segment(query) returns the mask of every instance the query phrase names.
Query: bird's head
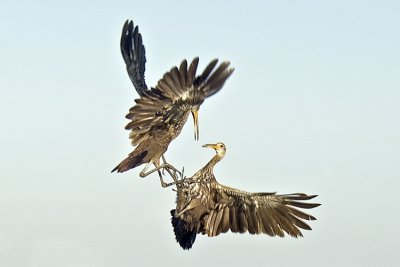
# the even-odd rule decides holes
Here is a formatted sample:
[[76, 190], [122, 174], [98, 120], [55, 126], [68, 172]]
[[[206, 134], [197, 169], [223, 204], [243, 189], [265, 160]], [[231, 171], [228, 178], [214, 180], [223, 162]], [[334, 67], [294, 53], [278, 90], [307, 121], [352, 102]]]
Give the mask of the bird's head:
[[224, 144], [225, 143], [219, 142], [215, 144], [206, 144], [202, 146], [204, 147], [213, 148], [216, 152], [219, 157], [222, 158], [224, 157], [226, 152], [226, 148]]
[[191, 109], [192, 117], [193, 115], [194, 127], [194, 134], [195, 140], [198, 140], [199, 138], [199, 131], [198, 120], [198, 116], [199, 106], [195, 106]]

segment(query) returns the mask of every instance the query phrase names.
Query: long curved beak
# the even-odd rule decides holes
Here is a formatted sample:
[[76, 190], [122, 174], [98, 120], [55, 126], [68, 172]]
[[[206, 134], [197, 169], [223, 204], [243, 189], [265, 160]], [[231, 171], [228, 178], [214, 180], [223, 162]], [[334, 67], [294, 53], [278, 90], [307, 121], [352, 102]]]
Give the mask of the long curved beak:
[[194, 134], [195, 140], [199, 140], [199, 134], [198, 117], [198, 110], [194, 111], [192, 111], [192, 114], [194, 122]]
[[205, 144], [201, 147], [206, 147], [215, 149], [216, 148], [216, 144]]

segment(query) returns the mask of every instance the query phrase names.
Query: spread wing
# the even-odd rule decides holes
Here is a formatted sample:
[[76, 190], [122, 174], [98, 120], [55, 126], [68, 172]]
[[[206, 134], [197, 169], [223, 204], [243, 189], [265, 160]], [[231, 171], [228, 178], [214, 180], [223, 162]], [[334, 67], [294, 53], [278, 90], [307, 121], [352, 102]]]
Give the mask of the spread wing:
[[120, 44], [121, 52], [124, 60], [126, 64], [126, 68], [129, 76], [138, 94], [142, 96], [145, 90], [147, 90], [147, 86], [145, 82], [145, 75], [144, 77], [146, 60], [145, 53], [145, 48], [142, 41], [142, 37], [139, 31], [138, 26], [134, 26], [133, 21], [127, 20], [123, 27]]
[[218, 62], [216, 59], [210, 62], [201, 75], [196, 76], [199, 59], [195, 58], [188, 67], [187, 61], [183, 60], [179, 67], [174, 67], [161, 78], [156, 87], [149, 90], [144, 91], [140, 99], [135, 99], [136, 105], [132, 107], [126, 117], [131, 120], [125, 128], [131, 131], [130, 137], [134, 145], [136, 145], [149, 136], [167, 134], [171, 135], [171, 140], [175, 138], [180, 132], [186, 121], [192, 107], [201, 105], [205, 98], [214, 94], [220, 90], [227, 79], [233, 71], [229, 66], [230, 62], [223, 62], [215, 69]]
[[306, 220], [316, 220], [316, 218], [298, 209], [310, 209], [321, 205], [316, 203], [305, 203], [304, 201], [312, 199], [317, 195], [308, 195], [301, 193], [278, 195], [274, 193], [249, 193], [215, 183], [214, 183], [211, 193], [215, 202], [209, 214], [205, 219], [203, 232], [210, 236], [214, 236], [229, 231], [243, 233], [247, 231], [251, 234], [257, 234], [264, 233], [273, 236], [278, 236], [283, 237], [285, 232], [291, 236], [295, 237], [302, 236], [300, 229], [311, 230], [310, 226], [303, 221]]

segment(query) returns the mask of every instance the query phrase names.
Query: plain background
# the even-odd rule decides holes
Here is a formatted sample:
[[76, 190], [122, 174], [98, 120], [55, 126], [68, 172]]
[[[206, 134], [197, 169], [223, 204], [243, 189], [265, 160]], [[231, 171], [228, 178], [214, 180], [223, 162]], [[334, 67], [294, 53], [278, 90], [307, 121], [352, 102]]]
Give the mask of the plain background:
[[[394, 266], [398, 264], [399, 223], [400, 131], [400, 3], [395, 1], [161, 1], [14, 1], [4, 0], [0, 9], [0, 119], [1, 125], [0, 152], [0, 266], [166, 266]], [[215, 167], [215, 173], [221, 183], [249, 191], [320, 194], [316, 201], [324, 204], [310, 212], [319, 219], [311, 223], [313, 230], [304, 232], [305, 238], [276, 238], [227, 233], [214, 238], [199, 236], [191, 251], [183, 251], [175, 241], [170, 222], [169, 210], [174, 207], [175, 195], [171, 189], [161, 189], [157, 175], [141, 179], [138, 175], [140, 168], [121, 174], [109, 173], [132, 149], [124, 127], [127, 121], [124, 117], [137, 95], [127, 75], [119, 49], [120, 32], [125, 19], [131, 19], [140, 26], [147, 52], [146, 84], [154, 86], [163, 73], [186, 58], [200, 57], [200, 70], [214, 57], [230, 61], [235, 71], [221, 91], [203, 104], [200, 110], [200, 141], [195, 143], [191, 117], [180, 135], [171, 145], [166, 155], [168, 161], [191, 175], [205, 164], [214, 154], [213, 150], [201, 148], [201, 144], [222, 141], [227, 145], [227, 157]]]

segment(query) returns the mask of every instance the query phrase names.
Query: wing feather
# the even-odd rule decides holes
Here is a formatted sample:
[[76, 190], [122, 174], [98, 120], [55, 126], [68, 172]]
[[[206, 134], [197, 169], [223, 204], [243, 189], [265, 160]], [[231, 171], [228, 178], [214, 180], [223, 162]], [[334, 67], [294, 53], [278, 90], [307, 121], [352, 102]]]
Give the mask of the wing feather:
[[199, 60], [199, 58], [197, 57], [193, 59], [190, 65], [189, 69], [187, 73], [188, 73], [188, 79], [186, 81], [186, 87], [188, 88], [192, 86], [194, 82], [197, 69]]
[[[208, 221], [207, 219], [207, 226], [206, 224], [207, 229], [210, 229], [210, 233], [212, 233], [214, 229], [214, 225], [216, 216], [216, 212], [214, 212], [212, 211], [207, 217]], [[210, 235], [211, 237], [211, 234]]]
[[205, 89], [207, 97], [211, 96], [217, 92], [221, 89], [225, 82], [233, 72], [234, 70], [233, 68], [229, 68], [230, 62], [226, 61], [224, 61], [210, 77], [208, 81], [208, 86], [206, 90]]
[[[256, 234], [265, 233], [272, 236], [278, 236], [283, 237], [285, 233], [294, 237], [302, 236], [300, 229], [311, 230], [311, 227], [302, 220], [314, 220], [314, 217], [299, 210], [296, 208], [303, 208], [308, 209], [320, 205], [316, 203], [302, 203], [317, 196], [313, 195], [307, 195], [302, 193], [282, 195], [278, 195], [274, 193], [250, 193], [222, 185], [216, 182], [213, 182], [211, 194], [214, 194], [215, 206], [210, 208], [212, 216], [208, 217], [208, 223], [205, 224], [205, 232], [210, 236], [214, 236], [229, 229], [233, 232]], [[225, 216], [225, 208], [230, 211]], [[221, 205], [221, 203], [226, 203], [226, 205]]]
[[224, 208], [222, 204], [221, 207], [217, 209], [221, 211], [219, 212], [217, 212], [213, 228], [213, 235], [217, 236], [220, 232], [221, 227], [220, 226], [223, 215], [225, 209]]
[[315, 220], [317, 219], [313, 216], [299, 210], [294, 208], [290, 208], [292, 209], [290, 211], [292, 215], [293, 213], [293, 216], [306, 220]]
[[249, 233], [251, 234], [255, 234], [256, 232], [255, 228], [256, 228], [255, 224], [258, 222], [253, 221], [253, 217], [250, 210], [249, 206], [245, 204], [243, 204], [243, 208], [246, 219], [247, 224]]
[[179, 79], [180, 78], [180, 74], [178, 69], [179, 68], [175, 67], [171, 69], [170, 74], [172, 79], [175, 86], [175, 88], [178, 92], [177, 91], [179, 97], [180, 96], [183, 94], [185, 87], [182, 87], [182, 86]]
[[138, 94], [142, 96], [145, 91], [147, 90], [147, 86], [145, 82], [145, 62], [146, 64], [145, 49], [142, 39], [138, 26], [134, 26], [133, 21], [127, 20], [124, 25], [122, 31], [120, 43], [120, 47], [122, 56], [125, 62], [127, 71], [130, 78]]
[[163, 79], [158, 82], [158, 88], [169, 98], [174, 99], [178, 97], [179, 95], [178, 89], [177, 89], [171, 76], [170, 73], [166, 73], [165, 75], [164, 73]]
[[279, 223], [280, 228], [293, 237], [302, 236], [302, 235], [300, 231], [296, 226], [296, 218], [294, 217], [285, 210], [281, 208], [276, 208], [277, 214], [276, 220], [280, 222]]
[[232, 232], [237, 232], [240, 230], [238, 230], [239, 228], [238, 223], [236, 219], [237, 218], [236, 211], [236, 207], [235, 207], [231, 205], [229, 209], [229, 221], [224, 221], [227, 225], [224, 226], [224, 228], [230, 228]]
[[205, 82], [208, 78], [209, 75], [212, 71], [218, 62], [218, 59], [214, 59], [208, 64], [200, 76], [196, 78], [196, 83], [199, 84], [205, 83]]
[[220, 233], [224, 233], [228, 232], [229, 228], [230, 208], [229, 210], [229, 207], [226, 205], [225, 205], [222, 211], [223, 211], [223, 215], [221, 219], [221, 222], [218, 228], [219, 230], [218, 234]]
[[246, 232], [248, 228], [247, 224], [247, 220], [246, 220], [244, 212], [242, 207], [238, 209], [237, 217], [238, 225], [238, 232], [240, 233], [244, 233]]
[[181, 88], [185, 88], [186, 86], [187, 70], [187, 61], [185, 60], [184, 59], [180, 65], [179, 70], [179, 76], [180, 86]]
[[[141, 94], [141, 98], [135, 100], [136, 105], [132, 107], [126, 117], [131, 120], [125, 127], [134, 133], [129, 134], [133, 144], [137, 144], [139, 140], [143, 140], [147, 138], [153, 138], [156, 130], [161, 137], [166, 134], [170, 134], [169, 138], [173, 140], [180, 132], [187, 119], [189, 113], [192, 107], [201, 105], [210, 90], [224, 83], [228, 76], [222, 74], [226, 72], [229, 64], [223, 63], [216, 69], [217, 73], [212, 72], [219, 61], [216, 59], [210, 62], [200, 76], [196, 77], [196, 73], [199, 61], [198, 56], [192, 60], [189, 66], [186, 60], [182, 61], [179, 67], [174, 67], [164, 74], [162, 79], [159, 80], [156, 87], [145, 91]], [[172, 127], [175, 131], [170, 131]], [[224, 81], [220, 83], [221, 78]]]
[[264, 218], [267, 222], [272, 231], [273, 235], [274, 236], [278, 236], [283, 237], [284, 235], [283, 231], [281, 230], [279, 226], [279, 222], [277, 220], [278, 216], [276, 216], [276, 211], [274, 210], [270, 210], [267, 208], [264, 209], [264, 215], [263, 213]]
[[269, 220], [268, 216], [263, 215], [269, 213], [265, 212], [265, 207], [259, 207], [258, 217], [260, 218], [260, 223], [263, 229], [263, 233], [267, 234], [270, 236], [275, 236], [274, 232], [271, 226], [270, 220]]

